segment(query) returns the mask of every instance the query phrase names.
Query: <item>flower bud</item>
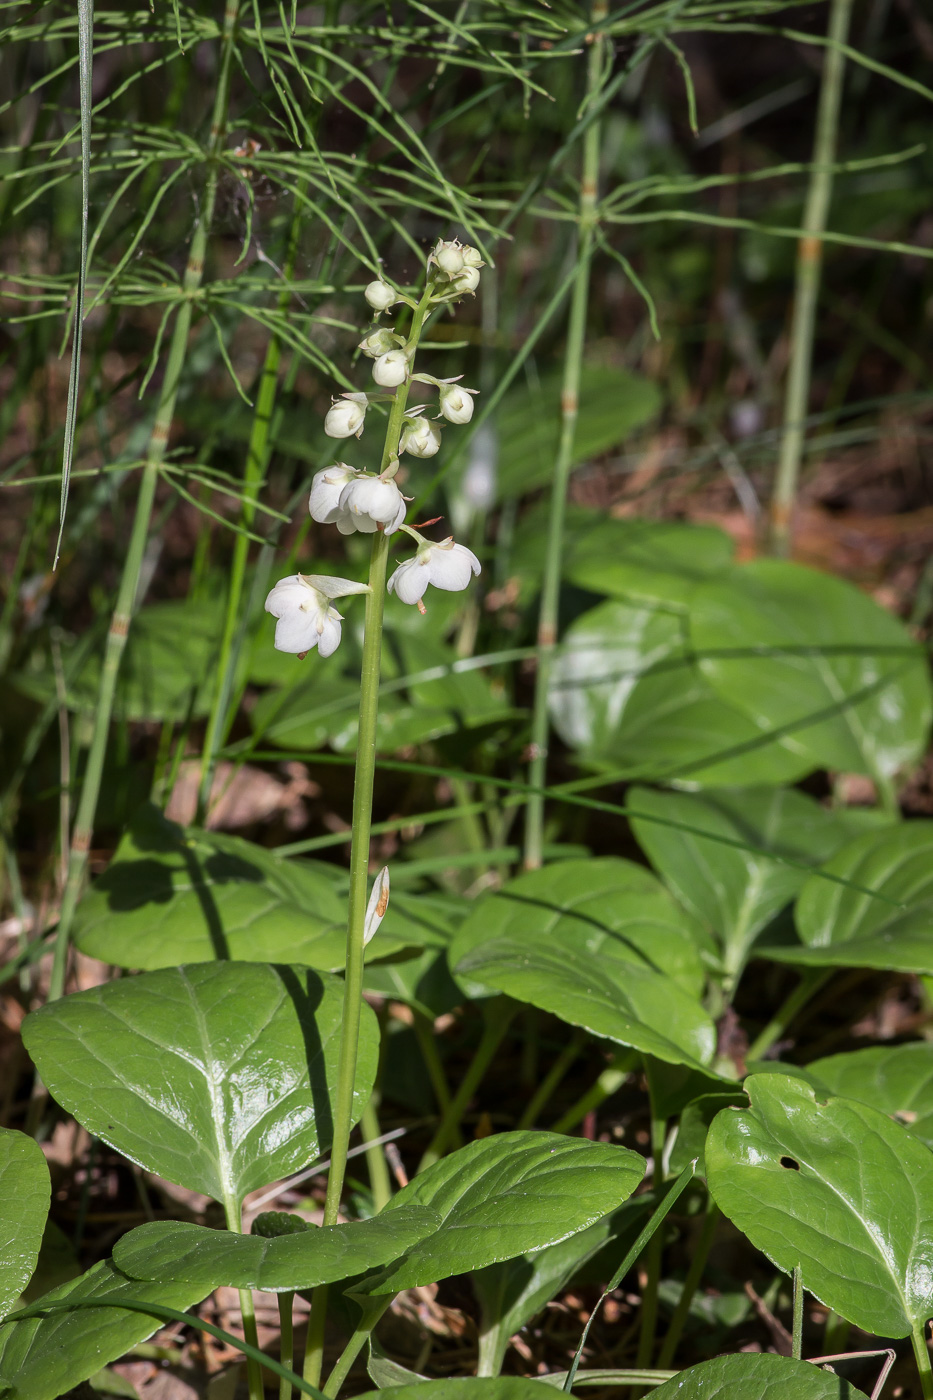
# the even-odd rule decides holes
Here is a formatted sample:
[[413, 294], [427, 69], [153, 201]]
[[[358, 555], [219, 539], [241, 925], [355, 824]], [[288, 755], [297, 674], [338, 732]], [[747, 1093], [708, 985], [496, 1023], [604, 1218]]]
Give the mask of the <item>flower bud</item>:
[[480, 273], [477, 267], [465, 266], [461, 272], [451, 279], [449, 291], [461, 294], [474, 293], [479, 284]]
[[344, 394], [341, 399], [334, 401], [325, 418], [324, 430], [327, 435], [335, 438], [358, 437], [362, 434], [366, 410], [368, 405], [365, 394]]
[[474, 408], [473, 397], [478, 391], [460, 387], [454, 384], [439, 386], [439, 406], [441, 414], [450, 422], [457, 424], [465, 424], [471, 420]]
[[363, 945], [366, 946], [376, 934], [388, 908], [390, 889], [389, 871], [387, 867], [383, 867], [376, 876], [367, 907], [364, 923]]
[[341, 513], [340, 496], [346, 485], [358, 476], [357, 470], [344, 463], [339, 463], [316, 473], [312, 479], [312, 487], [309, 499], [309, 510], [312, 518], [320, 523], [332, 524], [336, 522]]
[[372, 332], [359, 343], [358, 349], [369, 358], [375, 359], [398, 346], [400, 338], [384, 327], [380, 327]]
[[441, 444], [441, 432], [436, 423], [422, 417], [405, 419], [400, 441], [400, 452], [407, 452], [418, 458], [426, 458], [437, 454]]
[[469, 245], [464, 245], [461, 250], [463, 265], [470, 268], [479, 269], [485, 265], [477, 249]]
[[347, 534], [355, 532], [374, 533], [381, 524], [386, 534], [392, 534], [404, 519], [406, 508], [405, 500], [394, 480], [359, 475], [343, 488], [339, 501], [340, 513], [335, 522], [340, 533]]
[[393, 288], [379, 278], [368, 284], [364, 291], [365, 299], [374, 310], [381, 312], [391, 307], [398, 299]]
[[440, 241], [435, 248], [433, 255], [434, 260], [439, 269], [452, 277], [463, 270], [464, 262], [460, 246], [456, 241], [446, 242]]
[[409, 373], [409, 361], [404, 351], [400, 349], [394, 348], [379, 356], [375, 361], [372, 368], [373, 379], [378, 384], [384, 387], [396, 387], [405, 382]]

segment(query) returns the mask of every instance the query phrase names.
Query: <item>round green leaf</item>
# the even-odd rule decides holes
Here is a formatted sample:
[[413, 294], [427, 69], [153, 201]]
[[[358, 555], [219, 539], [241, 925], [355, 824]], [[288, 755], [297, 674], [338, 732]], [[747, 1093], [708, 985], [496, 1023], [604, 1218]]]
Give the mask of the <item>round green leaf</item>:
[[872, 775], [891, 775], [924, 753], [931, 718], [931, 689], [925, 658], [900, 622], [854, 586], [842, 580], [793, 563], [763, 559], [735, 569], [729, 576], [699, 587], [690, 605], [690, 634], [706, 677], [720, 696], [746, 714], [760, 729], [785, 726], [784, 744], [815, 765]]
[[[343, 982], [302, 967], [220, 962], [157, 971], [115, 982], [50, 1003], [25, 1019], [22, 1036], [45, 1083], [61, 1105], [91, 1132], [146, 1169], [224, 1202], [237, 1202], [248, 1192], [306, 1166], [331, 1139], [333, 1103], [343, 1009]], [[362, 1112], [374, 1078], [378, 1053], [378, 1031], [374, 1014], [364, 1006], [354, 1105], [355, 1119]]]
[[898, 1046], [877, 1046], [822, 1058], [807, 1066], [807, 1071], [834, 1093], [859, 1100], [894, 1118], [929, 1147], [933, 1149], [933, 1042], [922, 1041]]
[[813, 767], [778, 740], [769, 739], [740, 709], [718, 697], [704, 677], [687, 646], [685, 619], [677, 613], [652, 606], [609, 601], [585, 613], [569, 627], [556, 657], [549, 696], [552, 719], [561, 738], [594, 765], [622, 770], [634, 777], [658, 780], [681, 778], [702, 785], [791, 782]]
[[800, 1266], [803, 1286], [831, 1308], [869, 1333], [903, 1338], [933, 1314], [930, 1280], [933, 1261], [933, 1152], [880, 1111], [854, 1100], [838, 1097], [822, 1098], [801, 1079], [778, 1074], [749, 1076], [744, 1086], [750, 1100], [749, 1109], [726, 1108], [711, 1124], [705, 1150], [708, 1186], [719, 1207], [777, 1267], [788, 1273]]
[[603, 1217], [631, 1195], [644, 1176], [645, 1159], [628, 1149], [544, 1132], [515, 1131], [475, 1141], [427, 1168], [392, 1199], [380, 1219], [414, 1203], [429, 1207], [441, 1217], [441, 1227], [414, 1246], [406, 1257], [383, 1273], [367, 1288], [372, 1295], [391, 1293], [483, 1267], [561, 1241]]
[[494, 894], [477, 901], [451, 944], [450, 955], [453, 964], [490, 939], [536, 937], [548, 943], [557, 941], [613, 961], [649, 967], [668, 975], [686, 991], [698, 998], [706, 983], [701, 953], [712, 954], [715, 950], [702, 926], [675, 902], [659, 882], [645, 868], [627, 860], [608, 857], [583, 860], [572, 859], [520, 875]]
[[786, 960], [811, 965], [866, 967], [933, 974], [933, 821], [915, 821], [864, 834], [848, 844], [824, 867], [828, 873], [859, 884], [867, 893], [812, 875], [805, 884], [795, 906], [795, 919], [804, 947], [769, 950], [769, 954]]
[[187, 1223], [160, 1221], [147, 1223], [126, 1234], [114, 1248], [114, 1262], [128, 1277], [147, 1280], [182, 1279], [202, 1287], [205, 1293], [221, 1286], [290, 1292], [344, 1279], [397, 1259], [419, 1240], [440, 1226], [440, 1216], [424, 1206], [414, 1204], [367, 1220], [305, 1230], [268, 1239], [258, 1235], [244, 1235]]
[[0, 1129], [0, 1316], [6, 1313], [29, 1282], [35, 1268], [50, 1205], [51, 1187], [48, 1166], [40, 1147], [30, 1136], [13, 1130]]
[[508, 994], [599, 1036], [669, 1062], [701, 1069], [713, 1058], [716, 1042], [715, 1025], [699, 1003], [670, 978], [646, 966], [594, 954], [555, 933], [545, 942], [533, 931], [520, 937], [498, 938], [481, 944], [454, 965], [455, 976]]
[[549, 1400], [553, 1400], [554, 1388], [541, 1381], [518, 1377], [500, 1377], [491, 1378], [465, 1377], [426, 1381], [383, 1388], [365, 1393], [359, 1400], [420, 1400]]
[[[214, 832], [186, 830], [147, 804], [137, 813], [108, 868], [77, 906], [74, 939], [81, 951], [117, 966], [148, 970], [215, 958], [300, 963], [327, 970], [342, 970], [346, 954], [346, 898], [334, 882], [343, 872], [310, 861], [284, 860], [245, 839]], [[390, 925], [381, 929], [367, 949], [368, 958], [382, 957], [419, 940], [417, 934], [393, 936]]]
[[864, 1395], [844, 1380], [807, 1362], [765, 1353], [761, 1354], [742, 1354], [720, 1357], [689, 1368], [651, 1392], [653, 1400], [740, 1400], [809, 1400], [859, 1400]]
[[[83, 1306], [72, 1311], [57, 1310], [40, 1317], [8, 1322], [0, 1327], [0, 1388], [7, 1400], [54, 1400], [163, 1327], [163, 1319], [109, 1305], [98, 1309]], [[207, 1291], [192, 1283], [175, 1281], [148, 1283], [127, 1279], [109, 1259], [97, 1264], [79, 1278], [54, 1289], [30, 1306], [67, 1299], [77, 1302], [99, 1299], [111, 1305], [124, 1299], [140, 1303], [154, 1303], [183, 1310], [203, 1300]]]
[[[828, 859], [850, 836], [844, 818], [794, 789], [750, 787], [691, 794], [632, 788], [627, 795], [629, 818], [638, 841], [675, 896], [714, 932], [722, 947], [725, 970], [734, 976], [740, 971], [759, 932], [794, 897], [808, 877], [800, 863], [815, 865]], [[704, 830], [725, 840], [703, 838]], [[792, 859], [793, 865], [779, 859], [782, 855]], [[740, 849], [737, 842], [756, 849]]]

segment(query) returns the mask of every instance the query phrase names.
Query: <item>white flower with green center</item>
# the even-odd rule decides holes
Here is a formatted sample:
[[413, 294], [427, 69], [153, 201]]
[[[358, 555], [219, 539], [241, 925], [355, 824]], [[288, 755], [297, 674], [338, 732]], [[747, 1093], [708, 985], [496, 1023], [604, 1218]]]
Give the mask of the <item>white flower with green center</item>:
[[[441, 432], [436, 423], [421, 416], [408, 415], [404, 421], [398, 450], [419, 458], [431, 457], [437, 453], [441, 444]], [[418, 409], [419, 415], [424, 409]]]
[[443, 384], [439, 388], [439, 406], [441, 415], [450, 422], [456, 424], [465, 424], [471, 420], [474, 408], [473, 396], [480, 391], [465, 388], [453, 383]]
[[431, 585], [445, 591], [461, 591], [467, 587], [473, 575], [480, 575], [481, 565], [475, 554], [466, 547], [456, 544], [451, 537], [437, 544], [424, 539], [408, 526], [402, 526], [418, 543], [417, 555], [398, 566], [387, 582], [387, 588], [406, 604], [417, 605], [421, 613], [425, 611], [422, 599], [427, 587]]
[[265, 610], [277, 618], [274, 646], [277, 650], [297, 654], [301, 659], [316, 646], [323, 657], [331, 656], [340, 643], [342, 615], [330, 605], [332, 599], [370, 592], [369, 585], [331, 576], [305, 576], [300, 573], [279, 581], [266, 598]]

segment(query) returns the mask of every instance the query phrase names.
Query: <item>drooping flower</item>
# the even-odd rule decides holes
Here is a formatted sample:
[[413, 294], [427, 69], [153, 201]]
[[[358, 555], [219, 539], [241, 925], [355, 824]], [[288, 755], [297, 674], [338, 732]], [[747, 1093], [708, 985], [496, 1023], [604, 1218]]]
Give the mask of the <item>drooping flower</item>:
[[408, 376], [410, 369], [409, 360], [403, 350], [394, 347], [378, 357], [375, 361], [372, 368], [373, 380], [382, 387], [396, 387], [404, 383]]
[[473, 396], [479, 392], [454, 384], [441, 384], [439, 388], [439, 406], [441, 415], [449, 421], [455, 424], [465, 424], [471, 420], [474, 408]]
[[451, 279], [450, 290], [458, 294], [473, 294], [480, 283], [480, 273], [478, 267], [466, 265], [463, 270]]
[[380, 278], [369, 283], [364, 290], [365, 299], [374, 310], [381, 312], [391, 307], [398, 299], [394, 289]]
[[477, 269], [482, 268], [485, 264], [478, 250], [470, 245], [464, 245], [461, 250], [464, 267]]
[[337, 463], [332, 466], [316, 473], [312, 479], [312, 485], [309, 501], [309, 510], [313, 519], [321, 523], [332, 524], [336, 522], [341, 512], [340, 503], [340, 496], [346, 485], [360, 474], [352, 467], [344, 463]]
[[362, 354], [369, 358], [375, 359], [391, 350], [404, 344], [403, 338], [384, 327], [380, 327], [370, 333], [359, 343], [358, 348]]
[[327, 435], [336, 438], [357, 437], [361, 436], [369, 400], [367, 394], [357, 393], [345, 393], [334, 401], [325, 418], [324, 430]]
[[371, 591], [368, 585], [344, 579], [326, 576], [305, 576], [300, 573], [279, 581], [266, 597], [265, 610], [277, 618], [274, 646], [277, 650], [297, 654], [301, 659], [316, 646], [323, 657], [329, 657], [337, 648], [341, 639], [341, 614], [329, 604], [332, 599]]
[[473, 575], [480, 575], [481, 565], [475, 554], [467, 548], [454, 542], [452, 537], [438, 543], [433, 543], [422, 538], [405, 526], [407, 532], [420, 542], [415, 556], [399, 565], [387, 582], [388, 591], [395, 592], [402, 602], [417, 605], [422, 613], [424, 609], [421, 601], [428, 586], [432, 585], [445, 591], [461, 591], [467, 587]]
[[348, 534], [356, 531], [373, 534], [381, 524], [386, 534], [392, 534], [405, 518], [406, 502], [394, 480], [358, 474], [344, 486], [339, 498], [339, 512], [333, 519], [341, 533]]
[[441, 432], [436, 423], [421, 416], [410, 414], [404, 420], [399, 447], [400, 452], [407, 452], [416, 457], [423, 458], [431, 457], [437, 453], [441, 444]]

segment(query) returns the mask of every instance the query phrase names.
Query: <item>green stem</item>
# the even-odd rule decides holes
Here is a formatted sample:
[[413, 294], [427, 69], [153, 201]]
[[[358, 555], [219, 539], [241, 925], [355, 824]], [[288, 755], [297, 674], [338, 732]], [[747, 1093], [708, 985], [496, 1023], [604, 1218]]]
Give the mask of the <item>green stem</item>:
[[[529, 785], [535, 790], [529, 797], [526, 812], [524, 863], [526, 869], [540, 868], [543, 858], [544, 832], [544, 801], [540, 791], [546, 784], [549, 725], [549, 686], [556, 647], [563, 536], [567, 494], [573, 459], [589, 292], [590, 268], [596, 227], [602, 120], [598, 118], [589, 124], [583, 140], [582, 170], [577, 222], [576, 272], [570, 308], [561, 397], [561, 430], [551, 492], [548, 531], [537, 634], [538, 660], [530, 739]], [[591, 37], [587, 65], [586, 103], [593, 102], [604, 73], [606, 38], [600, 34]], [[591, 14], [593, 26], [598, 26], [608, 14], [608, 0], [594, 0]]]
[[912, 1331], [911, 1338], [921, 1382], [922, 1395], [925, 1400], [933, 1400], [933, 1371], [926, 1336], [926, 1326], [922, 1323], [917, 1323]]
[[[245, 1342], [258, 1350], [258, 1338], [253, 1297], [249, 1289], [238, 1289]], [[247, 1356], [247, 1371], [250, 1400], [263, 1400], [264, 1392], [261, 1366], [255, 1357]], [[224, 1204], [225, 1219], [228, 1231], [238, 1234], [242, 1233], [241, 1213], [239, 1204], [231, 1199], [225, 1199]]]
[[555, 1060], [551, 1068], [528, 1103], [516, 1126], [520, 1129], [526, 1129], [533, 1126], [541, 1109], [548, 1103], [553, 1093], [579, 1055], [586, 1038], [583, 1032], [578, 1030], [573, 1035]]
[[[293, 1307], [294, 1293], [286, 1292], [277, 1294], [280, 1324], [280, 1359], [282, 1366], [292, 1370], [294, 1350], [293, 1321]], [[290, 1379], [284, 1375], [280, 1377], [279, 1400], [293, 1400], [293, 1388]]]
[[712, 1199], [708, 1197], [704, 1220], [683, 1288], [675, 1309], [657, 1360], [657, 1368], [666, 1369], [670, 1366], [689, 1314], [690, 1307], [704, 1271], [719, 1217], [719, 1211]]
[[63, 994], [71, 928], [85, 873], [95, 821], [118, 676], [136, 600], [142, 562], [147, 541], [158, 478], [167, 445], [185, 358], [194, 305], [201, 287], [208, 235], [215, 205], [219, 173], [216, 161], [225, 136], [233, 37], [238, 16], [239, 0], [227, 0], [222, 39], [222, 54], [208, 149], [208, 174], [202, 208], [193, 235], [183, 282], [183, 297], [172, 334], [164, 378], [140, 483], [131, 535], [106, 643], [95, 710], [94, 726], [70, 848], [69, 861], [50, 978], [49, 1001]]
[[[649, 1366], [654, 1345], [658, 1312], [658, 1294], [663, 1248], [663, 1232], [659, 1230], [652, 1235], [645, 1256], [646, 1281], [642, 1293], [641, 1317], [639, 1341], [635, 1364], [637, 1369]], [[660, 1199], [664, 1179], [663, 1154], [666, 1132], [666, 1120], [655, 1116], [652, 1104], [651, 1144], [654, 1163], [653, 1182], [656, 1196]]]
[[333, 1369], [323, 1389], [326, 1396], [336, 1397], [354, 1362], [369, 1338], [374, 1328], [392, 1302], [394, 1294], [387, 1297], [369, 1300], [360, 1300], [363, 1307], [363, 1317]]
[[589, 1112], [597, 1108], [609, 1097], [619, 1089], [641, 1058], [639, 1052], [631, 1051], [624, 1051], [613, 1057], [612, 1063], [603, 1070], [594, 1084], [552, 1125], [551, 1132], [568, 1133], [580, 1123]]
[[494, 997], [483, 1004], [484, 1027], [479, 1045], [456, 1094], [443, 1114], [436, 1133], [422, 1157], [417, 1169], [419, 1173], [438, 1160], [443, 1155], [450, 1143], [468, 1105], [502, 1041], [517, 1008], [502, 997]]
[[773, 1017], [762, 1030], [749, 1047], [745, 1057], [747, 1062], [761, 1059], [787, 1028], [802, 1008], [816, 993], [830, 977], [832, 969], [812, 968], [804, 971], [798, 984], [789, 995]]
[[800, 1266], [795, 1266], [793, 1273], [793, 1311], [792, 1334], [792, 1356], [798, 1360], [802, 1360], [803, 1340], [804, 1291]]
[[[257, 499], [271, 451], [270, 429], [278, 390], [278, 374], [281, 358], [281, 338], [274, 332], [269, 342], [260, 379], [247, 452], [240, 520], [242, 531], [235, 538], [224, 627], [217, 666], [219, 681], [206, 732], [202, 754], [197, 820], [202, 821], [207, 811], [218, 752], [228, 730], [235, 677], [247, 621], [241, 614], [249, 545], [248, 533], [254, 520]], [[283, 288], [278, 297], [278, 313], [283, 319], [288, 311], [292, 295], [289, 286], [294, 273], [301, 220], [301, 201], [296, 198], [283, 269]]]
[[[362, 1000], [365, 916], [368, 899], [368, 884], [384, 604], [389, 540], [380, 528], [373, 535], [364, 624], [359, 726], [354, 781], [344, 999], [334, 1110], [334, 1124], [330, 1166], [322, 1224], [329, 1226], [337, 1222], [345, 1175], [350, 1133], [354, 1122], [353, 1106]], [[303, 1371], [304, 1380], [317, 1386], [321, 1375], [328, 1291], [326, 1284], [313, 1290]], [[397, 455], [410, 381], [397, 388], [389, 415], [381, 466], [383, 470]], [[429, 281], [413, 316], [408, 345], [412, 361], [431, 298], [431, 285]]]
[[377, 1115], [376, 1097], [375, 1092], [363, 1112], [361, 1119], [361, 1128], [364, 1140], [369, 1144], [366, 1149], [366, 1159], [373, 1199], [373, 1211], [377, 1214], [387, 1205], [392, 1195], [391, 1182], [383, 1148], [376, 1140], [382, 1135]]
[[803, 236], [798, 243], [796, 278], [780, 457], [771, 508], [771, 552], [786, 556], [791, 548], [791, 520], [803, 450], [810, 385], [817, 304], [820, 282], [823, 239], [831, 197], [845, 62], [841, 46], [846, 42], [853, 0], [832, 0], [814, 143], [813, 164], [802, 221]]

